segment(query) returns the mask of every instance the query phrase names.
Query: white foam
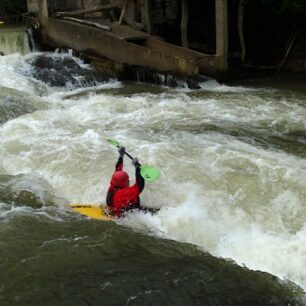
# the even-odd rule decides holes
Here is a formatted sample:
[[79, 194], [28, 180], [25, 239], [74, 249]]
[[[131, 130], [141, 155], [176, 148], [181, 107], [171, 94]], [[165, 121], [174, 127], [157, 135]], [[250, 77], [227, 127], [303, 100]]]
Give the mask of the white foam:
[[25, 62], [24, 56], [16, 53], [11, 55], [4, 56], [0, 56], [0, 75], [2, 76], [0, 79], [0, 86], [11, 88], [22, 91], [28, 93], [34, 93], [35, 89], [30, 79], [22, 74], [22, 71], [29, 69], [30, 66]]
[[[45, 97], [50, 108], [16, 118], [0, 126], [0, 166], [5, 174], [16, 175], [21, 173], [41, 177], [49, 183], [58, 196], [64, 197], [71, 202], [82, 203], [100, 203], [104, 201], [110, 177], [113, 172], [117, 156], [117, 149], [106, 142], [104, 138], [116, 139], [125, 146], [131, 155], [139, 158], [141, 162], [161, 168], [161, 178], [153, 184], [148, 183], [142, 196], [143, 203], [149, 206], [162, 208], [156, 216], [140, 213], [132, 214], [120, 222], [155, 235], [193, 244], [217, 256], [228, 257], [249, 268], [263, 270], [291, 280], [306, 288], [306, 245], [305, 241], [306, 159], [281, 150], [260, 148], [244, 142], [235, 137], [218, 132], [218, 127], [225, 127], [234, 124], [239, 127], [253, 129], [272, 130], [274, 134], [289, 131], [305, 131], [306, 110], [304, 106], [306, 100], [291, 100], [289, 96], [274, 97], [272, 92], [262, 95], [260, 91], [237, 90], [233, 88], [232, 92], [194, 96], [184, 92], [167, 92], [160, 94], [137, 94], [125, 96], [102, 93], [67, 98], [65, 91]], [[132, 179], [134, 170], [128, 158], [124, 164]], [[217, 128], [206, 129], [209, 124]]]

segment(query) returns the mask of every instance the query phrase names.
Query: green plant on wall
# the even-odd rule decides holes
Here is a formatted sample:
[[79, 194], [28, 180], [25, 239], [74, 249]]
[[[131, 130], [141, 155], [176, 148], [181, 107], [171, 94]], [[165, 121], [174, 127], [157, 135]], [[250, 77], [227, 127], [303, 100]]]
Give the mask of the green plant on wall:
[[27, 1], [25, 0], [3, 0], [1, 1], [3, 5], [3, 6], [6, 11], [8, 15], [13, 15], [23, 13], [27, 11]]

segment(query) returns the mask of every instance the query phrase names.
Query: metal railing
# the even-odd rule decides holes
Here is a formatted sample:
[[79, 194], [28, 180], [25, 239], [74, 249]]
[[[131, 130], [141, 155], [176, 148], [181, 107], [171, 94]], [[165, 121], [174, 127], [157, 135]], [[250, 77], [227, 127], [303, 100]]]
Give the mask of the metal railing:
[[37, 17], [30, 13], [22, 13], [24, 14], [12, 15], [7, 15], [6, 18], [1, 17], [1, 13], [0, 16], [0, 23], [2, 20], [2, 24], [9, 25], [23, 25], [28, 27], [31, 26], [37, 22]]

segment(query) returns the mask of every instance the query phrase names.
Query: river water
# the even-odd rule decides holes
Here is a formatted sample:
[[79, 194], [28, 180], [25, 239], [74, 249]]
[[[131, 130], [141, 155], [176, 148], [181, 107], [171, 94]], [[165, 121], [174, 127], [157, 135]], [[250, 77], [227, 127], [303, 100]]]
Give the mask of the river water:
[[[1, 250], [0, 271], [0, 305], [267, 305], [289, 305], [273, 288], [279, 286], [284, 294], [291, 290], [298, 295], [293, 283], [306, 290], [306, 86], [296, 88], [286, 83], [264, 81], [225, 85], [213, 80], [201, 84], [201, 89], [192, 91], [186, 88], [171, 88], [112, 80], [87, 84], [75, 77], [64, 86], [52, 86], [34, 77], [32, 61], [39, 53], [24, 56], [17, 54], [0, 57], [0, 246]], [[141, 163], [152, 165], [162, 170], [158, 181], [147, 184], [142, 196], [142, 204], [161, 209], [156, 215], [135, 212], [115, 222], [92, 221], [74, 213], [68, 208], [68, 203], [102, 203], [118, 156], [116, 148], [105, 142], [104, 137], [118, 140], [132, 156], [138, 157]], [[66, 57], [73, 59], [85, 70], [90, 68], [68, 54], [48, 54], [51, 59]], [[133, 178], [133, 167], [127, 159], [124, 166]], [[290, 305], [302, 305], [292, 300]]]

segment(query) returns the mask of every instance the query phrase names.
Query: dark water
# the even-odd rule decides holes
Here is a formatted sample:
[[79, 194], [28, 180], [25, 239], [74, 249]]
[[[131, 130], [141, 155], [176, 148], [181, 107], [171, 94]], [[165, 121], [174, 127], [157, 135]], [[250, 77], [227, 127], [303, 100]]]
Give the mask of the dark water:
[[[122, 84], [114, 80], [96, 79], [92, 69], [70, 55], [48, 54], [45, 69], [40, 70], [45, 55], [39, 54], [37, 59], [33, 54], [27, 57], [13, 55], [0, 58], [0, 72], [7, 77], [0, 79], [0, 306], [144, 305], [305, 305], [304, 292], [306, 286], [305, 227], [306, 213], [306, 140], [305, 135], [306, 95], [300, 87], [254, 82], [226, 86], [213, 81], [203, 84], [201, 90], [176, 89], [133, 83]], [[71, 212], [68, 203], [102, 203], [118, 153], [102, 139], [106, 136], [117, 139], [127, 147], [132, 154], [161, 169], [161, 178], [153, 184], [147, 184], [142, 200], [148, 206], [161, 208], [157, 215], [134, 213], [116, 222], [93, 221]], [[61, 60], [71, 66], [60, 71]], [[131, 171], [131, 166], [126, 163], [127, 170]], [[64, 74], [59, 80], [58, 73]]]
[[156, 238], [129, 229], [112, 222], [108, 223], [80, 219], [68, 214], [65, 221], [53, 221], [43, 216], [46, 211], [37, 210], [20, 213], [10, 213], [2, 220], [0, 233], [2, 254], [0, 282], [1, 286], [0, 297], [1, 305], [174, 305], [302, 305], [295, 294], [299, 290], [292, 284], [284, 284], [271, 275], [258, 272], [251, 272], [245, 268], [241, 268], [230, 262], [218, 259], [200, 251], [194, 246]]

